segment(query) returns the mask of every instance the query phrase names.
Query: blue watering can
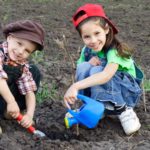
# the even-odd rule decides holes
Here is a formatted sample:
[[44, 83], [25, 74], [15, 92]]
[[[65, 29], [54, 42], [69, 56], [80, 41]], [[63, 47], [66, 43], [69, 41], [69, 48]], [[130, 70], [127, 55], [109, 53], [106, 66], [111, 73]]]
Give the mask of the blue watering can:
[[71, 117], [65, 117], [64, 119], [66, 127], [69, 128], [73, 126], [71, 125], [77, 124], [81, 124], [89, 128], [93, 128], [98, 124], [99, 120], [103, 117], [104, 111], [104, 104], [100, 102], [86, 96], [78, 94], [77, 97], [79, 99], [83, 102], [83, 105], [80, 107], [78, 112], [76, 112], [70, 109], [68, 109], [68, 112], [73, 116]]

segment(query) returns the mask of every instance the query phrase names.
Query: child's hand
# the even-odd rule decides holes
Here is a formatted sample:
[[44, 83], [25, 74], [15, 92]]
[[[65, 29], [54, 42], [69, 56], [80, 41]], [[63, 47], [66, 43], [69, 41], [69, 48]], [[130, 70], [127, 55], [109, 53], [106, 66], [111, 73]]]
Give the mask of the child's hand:
[[16, 102], [15, 100], [14, 102], [8, 103], [7, 104], [7, 113], [9, 114], [14, 118], [16, 118], [18, 115], [20, 111], [20, 110], [17, 103]]
[[25, 114], [22, 119], [19, 123], [24, 127], [26, 128], [30, 127], [33, 123], [33, 121], [32, 117], [27, 114]]
[[67, 104], [74, 104], [75, 102], [78, 91], [75, 86], [75, 84], [73, 84], [67, 91], [64, 96], [64, 100], [65, 104], [69, 109], [71, 107]]
[[96, 66], [101, 64], [101, 63], [98, 57], [97, 56], [93, 56], [95, 57], [92, 57], [89, 61], [90, 64]]

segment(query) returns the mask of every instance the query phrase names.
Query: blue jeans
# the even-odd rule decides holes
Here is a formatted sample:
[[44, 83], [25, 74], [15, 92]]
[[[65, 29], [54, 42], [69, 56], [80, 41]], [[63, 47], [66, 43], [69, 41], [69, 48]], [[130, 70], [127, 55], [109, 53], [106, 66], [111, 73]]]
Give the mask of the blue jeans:
[[[126, 105], [130, 107], [135, 107], [139, 100], [142, 92], [140, 87], [136, 79], [127, 73], [119, 71], [118, 70], [114, 76], [113, 76], [111, 80], [110, 80], [106, 83], [101, 85], [97, 85], [84, 90], [80, 90], [79, 93], [84, 95], [89, 96], [94, 99], [102, 102], [108, 106], [109, 105], [111, 110], [113, 106], [114, 107], [122, 107]], [[106, 64], [106, 60], [102, 60], [102, 64], [99, 66], [94, 66], [88, 63], [89, 62], [84, 62], [80, 64], [77, 66], [76, 75], [76, 80], [78, 81], [82, 80], [99, 72], [102, 72]]]

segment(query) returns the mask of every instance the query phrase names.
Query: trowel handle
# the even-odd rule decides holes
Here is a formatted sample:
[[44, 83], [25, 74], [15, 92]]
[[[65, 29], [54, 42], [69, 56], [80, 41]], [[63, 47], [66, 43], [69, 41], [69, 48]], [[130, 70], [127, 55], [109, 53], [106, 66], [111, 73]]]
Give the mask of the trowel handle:
[[[27, 128], [30, 133], [34, 133], [35, 129], [32, 125]], [[21, 121], [23, 117], [24, 116], [20, 113], [16, 119], [17, 121]]]

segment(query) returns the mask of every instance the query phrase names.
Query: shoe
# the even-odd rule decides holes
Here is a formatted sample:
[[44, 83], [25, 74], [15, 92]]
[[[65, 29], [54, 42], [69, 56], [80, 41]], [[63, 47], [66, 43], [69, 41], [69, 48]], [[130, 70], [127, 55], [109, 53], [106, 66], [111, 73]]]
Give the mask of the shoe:
[[139, 123], [139, 119], [136, 114], [133, 110], [132, 108], [128, 108], [123, 112], [118, 116], [118, 117], [120, 121], [125, 133], [128, 135], [129, 135], [139, 130], [141, 126], [140, 121]]

